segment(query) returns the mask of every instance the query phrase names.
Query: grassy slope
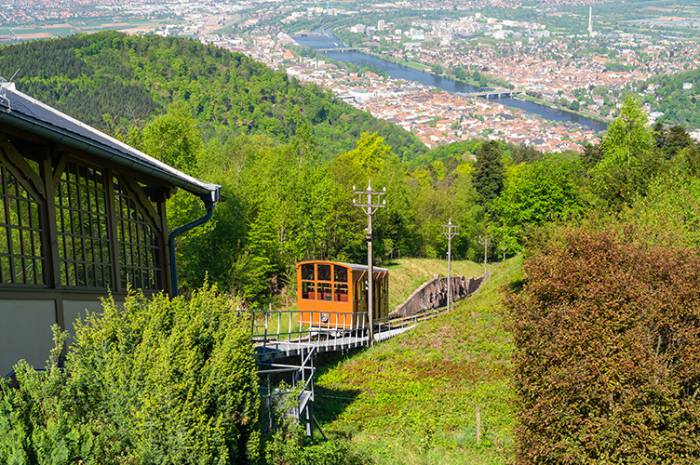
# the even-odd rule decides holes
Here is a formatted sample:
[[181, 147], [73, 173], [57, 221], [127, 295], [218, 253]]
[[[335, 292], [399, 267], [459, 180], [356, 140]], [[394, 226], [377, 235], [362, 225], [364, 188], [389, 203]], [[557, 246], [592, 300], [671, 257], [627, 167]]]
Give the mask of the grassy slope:
[[[422, 284], [437, 275], [446, 276], [447, 272], [447, 264], [445, 259], [412, 258], [408, 259], [401, 259], [389, 266], [390, 272], [390, 292], [389, 307], [391, 311], [398, 305], [402, 303]], [[453, 275], [463, 275], [468, 277], [479, 276], [483, 273], [483, 265], [468, 261], [455, 261], [453, 264]]]
[[[513, 259], [492, 268], [492, 277], [476, 295], [458, 304], [452, 312], [422, 324], [415, 330], [326, 368], [318, 377], [316, 413], [327, 435], [349, 437], [356, 446], [367, 453], [379, 464], [507, 464], [512, 457], [513, 391], [510, 383], [512, 339], [506, 327], [502, 302], [503, 288], [521, 277], [521, 260]], [[480, 406], [484, 432], [482, 443], [479, 447], [475, 440], [475, 409]]]

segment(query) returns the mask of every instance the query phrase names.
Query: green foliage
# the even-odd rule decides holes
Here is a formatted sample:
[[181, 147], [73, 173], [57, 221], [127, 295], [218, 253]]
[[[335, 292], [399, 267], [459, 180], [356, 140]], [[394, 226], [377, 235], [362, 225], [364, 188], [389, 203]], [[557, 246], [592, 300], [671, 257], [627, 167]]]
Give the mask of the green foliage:
[[257, 369], [246, 319], [238, 316], [230, 299], [217, 294], [215, 288], [194, 291], [190, 299], [179, 297], [173, 300], [160, 295], [147, 299], [139, 295], [130, 295], [121, 306], [110, 300], [104, 301], [104, 315], [89, 315], [85, 321], [77, 324], [75, 338], [68, 350], [63, 371], [56, 367], [56, 356], [62, 346], [60, 336], [46, 371], [35, 371], [22, 361], [16, 368], [19, 388], [12, 388], [4, 381], [0, 381], [0, 462], [15, 465], [83, 463], [96, 465], [123, 464], [228, 464], [256, 462], [259, 456]]
[[700, 260], [695, 250], [682, 248], [646, 248], [620, 241], [612, 234], [574, 230], [549, 244], [525, 262], [526, 281], [523, 290], [510, 298], [516, 345], [514, 371], [518, 395], [517, 464], [563, 463], [572, 464], [694, 464], [700, 462], [699, 439], [700, 410], [697, 397], [700, 375], [700, 327], [696, 324], [700, 316]]
[[[400, 156], [410, 159], [426, 149], [415, 136], [395, 126], [352, 108], [316, 86], [303, 86], [282, 72], [274, 71], [241, 54], [231, 52], [190, 39], [153, 36], [129, 36], [115, 32], [102, 32], [88, 35], [81, 34], [61, 39], [33, 42], [3, 47], [0, 56], [0, 75], [8, 77], [21, 69], [17, 84], [19, 89], [89, 124], [112, 133], [125, 134], [133, 124], [141, 127], [151, 116], [175, 103], [181, 103], [207, 131], [225, 128], [238, 134], [266, 134], [285, 142], [295, 135], [298, 128], [304, 126], [312, 128], [314, 136], [320, 143], [317, 148], [326, 158], [351, 148], [356, 138], [364, 131], [379, 132]], [[160, 123], [172, 127], [173, 120]]]
[[197, 163], [203, 148], [203, 139], [194, 119], [183, 103], [178, 103], [169, 108], [166, 113], [151, 120], [144, 127], [140, 140], [143, 151], [180, 170], [192, 173], [197, 171]]
[[612, 208], [619, 208], [624, 205], [629, 204], [637, 194], [643, 194], [647, 184], [659, 168], [659, 160], [656, 153], [653, 149], [653, 136], [651, 131], [647, 126], [647, 116], [644, 112], [639, 101], [630, 95], [625, 101], [622, 108], [620, 117], [609, 126], [608, 131], [601, 143], [602, 158], [591, 171], [593, 188], [597, 195]]
[[700, 180], [697, 174], [691, 175], [685, 170], [684, 156], [680, 154], [678, 160], [680, 166], [668, 175], [657, 179], [651, 183], [647, 197], [639, 197], [630, 208], [624, 210], [620, 216], [620, 226], [626, 230], [625, 234], [637, 243], [652, 246], [674, 247], [683, 246], [694, 248], [700, 247]]
[[654, 125], [654, 137], [657, 149], [662, 151], [666, 159], [671, 159], [677, 155], [682, 150], [696, 145], [685, 128], [677, 125], [666, 129], [660, 122]]
[[493, 201], [500, 193], [503, 188], [504, 182], [504, 168], [502, 160], [502, 154], [500, 146], [496, 141], [490, 141], [485, 143], [477, 150], [474, 177], [475, 188], [480, 195], [483, 203], [487, 204]]
[[493, 209], [495, 239], [502, 253], [513, 254], [523, 250], [525, 236], [530, 229], [550, 223], [567, 221], [580, 217], [586, 209], [587, 205], [582, 184], [585, 173], [577, 159], [568, 159], [558, 155], [552, 155], [528, 164], [522, 164], [509, 168], [506, 177], [505, 186], [500, 196], [494, 202]]

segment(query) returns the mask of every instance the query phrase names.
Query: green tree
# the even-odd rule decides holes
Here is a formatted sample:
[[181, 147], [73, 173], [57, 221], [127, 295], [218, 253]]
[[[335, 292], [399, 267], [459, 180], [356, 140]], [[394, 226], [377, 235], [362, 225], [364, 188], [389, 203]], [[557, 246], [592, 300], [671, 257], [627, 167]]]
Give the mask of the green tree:
[[621, 111], [621, 115], [610, 126], [601, 143], [601, 151], [604, 157], [591, 169], [593, 191], [611, 208], [618, 209], [632, 201], [636, 195], [644, 193], [649, 181], [660, 169], [660, 160], [657, 152], [654, 147], [652, 131], [647, 127], [647, 117], [638, 98], [631, 96], [624, 101]]
[[504, 168], [501, 149], [499, 143], [495, 141], [488, 141], [476, 150], [476, 160], [473, 180], [475, 187], [481, 198], [482, 204], [488, 204], [497, 198], [503, 188], [504, 182]]
[[559, 155], [551, 155], [532, 163], [516, 165], [508, 170], [504, 190], [493, 205], [496, 241], [502, 244], [501, 249], [509, 255], [523, 250], [525, 236], [531, 228], [554, 222], [566, 221], [579, 216], [585, 211], [587, 204], [582, 186], [583, 170], [578, 160], [564, 158]]
[[144, 127], [141, 139], [142, 146], [145, 152], [176, 168], [186, 172], [193, 173], [197, 171], [198, 159], [203, 148], [203, 139], [194, 119], [183, 104], [177, 104], [171, 106], [166, 113], [153, 119]]

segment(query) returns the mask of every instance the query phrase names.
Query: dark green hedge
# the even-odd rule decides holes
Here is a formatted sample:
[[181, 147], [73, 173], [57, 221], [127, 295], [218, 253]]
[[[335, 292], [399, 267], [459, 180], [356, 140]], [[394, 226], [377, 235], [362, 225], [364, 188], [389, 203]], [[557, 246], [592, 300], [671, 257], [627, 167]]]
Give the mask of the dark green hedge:
[[700, 260], [696, 250], [644, 249], [599, 232], [569, 231], [564, 240], [549, 245], [526, 261], [526, 281], [521, 291], [512, 295], [509, 304], [514, 318], [516, 383], [519, 400], [519, 426], [517, 430], [517, 464], [649, 464], [688, 465], [700, 463]]

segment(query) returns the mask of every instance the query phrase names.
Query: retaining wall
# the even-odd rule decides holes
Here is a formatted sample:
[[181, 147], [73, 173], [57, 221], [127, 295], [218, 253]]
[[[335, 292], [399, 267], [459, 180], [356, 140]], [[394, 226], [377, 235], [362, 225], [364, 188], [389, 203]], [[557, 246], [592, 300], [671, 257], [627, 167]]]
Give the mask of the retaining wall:
[[[390, 313], [390, 317], [397, 317], [412, 316], [424, 311], [443, 307], [447, 306], [447, 277], [438, 278], [437, 277], [425, 283], [420, 287], [403, 303], [399, 305]], [[452, 303], [465, 298], [474, 293], [489, 276], [488, 272], [483, 275], [484, 276], [467, 278], [460, 276], [452, 277]]]

